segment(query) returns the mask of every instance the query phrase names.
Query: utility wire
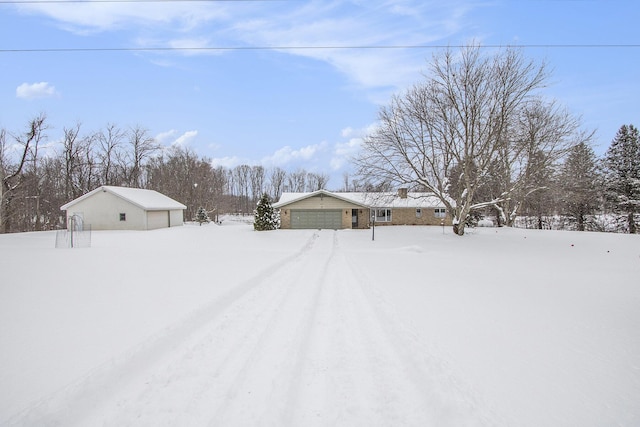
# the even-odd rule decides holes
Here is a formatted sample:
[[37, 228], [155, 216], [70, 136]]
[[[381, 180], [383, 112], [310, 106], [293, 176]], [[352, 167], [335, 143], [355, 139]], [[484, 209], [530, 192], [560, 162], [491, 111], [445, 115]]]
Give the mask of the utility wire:
[[[466, 46], [460, 45], [366, 45], [348, 45], [336, 46], [327, 45], [323, 46], [229, 46], [199, 47], [138, 47], [74, 48], [0, 48], [0, 53], [13, 53], [76, 52], [158, 52], [181, 51], [242, 51], [275, 50], [380, 50], [407, 49], [433, 49], [462, 48]], [[516, 44], [514, 45], [480, 45], [479, 48], [501, 48], [508, 47], [529, 49], [530, 48], [571, 49], [599, 49], [640, 48], [640, 44]]]

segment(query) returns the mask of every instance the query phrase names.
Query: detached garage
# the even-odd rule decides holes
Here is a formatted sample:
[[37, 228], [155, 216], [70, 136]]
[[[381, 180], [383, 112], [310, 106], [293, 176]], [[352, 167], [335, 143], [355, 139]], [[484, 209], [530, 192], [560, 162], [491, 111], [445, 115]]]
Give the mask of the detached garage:
[[66, 211], [67, 224], [71, 224], [71, 218], [84, 224], [90, 224], [93, 230], [149, 230], [183, 225], [183, 212], [186, 206], [162, 194], [152, 190], [111, 186], [102, 186], [62, 206], [61, 210]]

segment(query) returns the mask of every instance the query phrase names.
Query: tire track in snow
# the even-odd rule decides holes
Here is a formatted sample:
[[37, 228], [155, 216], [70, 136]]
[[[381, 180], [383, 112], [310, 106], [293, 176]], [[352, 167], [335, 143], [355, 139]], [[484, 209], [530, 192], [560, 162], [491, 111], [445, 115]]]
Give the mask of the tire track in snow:
[[[292, 266], [282, 278], [282, 285], [286, 287], [288, 296], [273, 314], [271, 325], [265, 330], [249, 359], [244, 363], [242, 371], [234, 383], [234, 388], [254, 395], [227, 402], [220, 411], [211, 418], [209, 425], [286, 425], [289, 415], [288, 405], [299, 374], [301, 362], [305, 361], [308, 344], [309, 329], [318, 305], [318, 300], [325, 282], [326, 267], [333, 255], [335, 243], [335, 231], [322, 231], [319, 243], [298, 263]], [[312, 280], [308, 279], [313, 271], [319, 272]], [[333, 232], [333, 238], [328, 237]]]
[[431, 355], [408, 334], [380, 301], [371, 293], [367, 276], [354, 267], [337, 244], [327, 264], [325, 283], [314, 314], [315, 320], [308, 329], [308, 358], [299, 360], [298, 384], [291, 396], [296, 403], [289, 406], [288, 425], [321, 426], [328, 425], [361, 426], [402, 425], [466, 426], [503, 424], [478, 408], [472, 395], [461, 391], [454, 378], [450, 375], [441, 361]]
[[[105, 368], [30, 413], [26, 424], [102, 425], [109, 426], [138, 425], [219, 425], [232, 426], [261, 425], [348, 426], [416, 425], [458, 426], [490, 425], [494, 419], [477, 410], [471, 394], [463, 392], [441, 362], [404, 328], [382, 298], [371, 286], [369, 276], [352, 263], [340, 246], [340, 232], [325, 230], [314, 234], [298, 253], [269, 268], [261, 275], [244, 283], [222, 301], [213, 302], [151, 344], [126, 357], [117, 366]], [[86, 391], [89, 399], [79, 396]]]
[[[93, 417], [103, 404], [103, 400], [131, 387], [135, 380], [144, 376], [154, 364], [159, 363], [169, 355], [180, 345], [199, 332], [209, 323], [223, 318], [228, 308], [249, 295], [257, 289], [270, 285], [269, 278], [277, 276], [282, 271], [288, 269], [291, 263], [306, 256], [313, 248], [319, 236], [315, 231], [298, 251], [262, 271], [254, 277], [243, 282], [225, 294], [192, 313], [183, 320], [165, 328], [160, 332], [118, 357], [98, 366], [84, 376], [64, 387], [52, 395], [37, 402], [5, 421], [7, 425], [81, 425], [86, 417]], [[121, 407], [122, 402], [116, 404]]]
[[[345, 266], [349, 271], [357, 286], [350, 288], [361, 302], [362, 318], [367, 320], [367, 324], [362, 330], [362, 336], [372, 348], [384, 348], [379, 361], [372, 360], [374, 369], [380, 360], [385, 364], [391, 362], [394, 366], [390, 369], [384, 369], [380, 372], [395, 372], [396, 378], [383, 374], [380, 379], [383, 384], [390, 380], [392, 384], [398, 379], [403, 379], [395, 386], [401, 386], [399, 390], [412, 388], [416, 390], [414, 405], [417, 411], [426, 409], [425, 418], [406, 419], [399, 424], [414, 425], [424, 425], [427, 419], [432, 422], [426, 425], [465, 426], [508, 425], [491, 408], [487, 407], [472, 390], [452, 374], [445, 361], [435, 356], [419, 338], [399, 320], [393, 309], [384, 299], [382, 294], [370, 283], [374, 283], [368, 273], [356, 268], [357, 263], [349, 262], [345, 259]], [[398, 425], [398, 419], [388, 421], [393, 425]], [[402, 397], [410, 396], [410, 393], [403, 392]], [[405, 410], [405, 415], [413, 412]]]

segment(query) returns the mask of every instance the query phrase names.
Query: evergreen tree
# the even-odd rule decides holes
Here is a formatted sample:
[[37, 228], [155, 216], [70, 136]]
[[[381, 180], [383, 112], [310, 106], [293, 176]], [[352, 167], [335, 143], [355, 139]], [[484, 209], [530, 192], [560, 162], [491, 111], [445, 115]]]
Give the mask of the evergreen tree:
[[599, 206], [599, 198], [600, 194], [598, 169], [595, 155], [591, 147], [584, 143], [580, 143], [573, 147], [568, 156], [563, 166], [561, 174], [562, 201], [565, 213], [576, 221], [576, 229], [579, 231], [584, 231], [588, 215], [595, 213]]
[[605, 193], [606, 198], [615, 212], [626, 215], [629, 234], [634, 234], [638, 231], [634, 215], [640, 212], [640, 136], [637, 128], [632, 125], [622, 125], [605, 155], [604, 164], [606, 176]]
[[204, 223], [209, 223], [210, 219], [207, 212], [204, 207], [199, 207], [196, 214], [196, 222], [198, 222], [200, 226]]
[[264, 193], [258, 203], [256, 209], [254, 212], [255, 217], [254, 220], [254, 230], [260, 231], [273, 230], [279, 228], [280, 222], [279, 214], [272, 206], [268, 195]]

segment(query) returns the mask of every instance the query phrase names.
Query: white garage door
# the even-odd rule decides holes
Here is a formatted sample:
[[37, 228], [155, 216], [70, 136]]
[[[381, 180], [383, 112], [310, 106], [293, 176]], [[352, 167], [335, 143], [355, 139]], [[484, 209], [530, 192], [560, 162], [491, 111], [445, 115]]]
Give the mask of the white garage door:
[[342, 219], [341, 210], [291, 210], [291, 228], [296, 229], [338, 229], [342, 228]]
[[169, 223], [169, 215], [168, 211], [147, 211], [147, 229], [149, 230], [168, 227]]

